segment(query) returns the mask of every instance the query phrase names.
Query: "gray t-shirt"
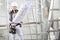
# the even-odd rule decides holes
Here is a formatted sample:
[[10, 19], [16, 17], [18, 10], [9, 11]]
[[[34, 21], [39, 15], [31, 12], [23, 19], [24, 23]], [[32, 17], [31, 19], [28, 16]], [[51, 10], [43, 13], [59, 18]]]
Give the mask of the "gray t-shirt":
[[12, 21], [14, 19], [17, 13], [13, 13], [12, 18], [13, 18]]
[[9, 20], [12, 21], [15, 17], [18, 11], [19, 10], [15, 10], [15, 13], [12, 9], [12, 11], [10, 11], [9, 16]]

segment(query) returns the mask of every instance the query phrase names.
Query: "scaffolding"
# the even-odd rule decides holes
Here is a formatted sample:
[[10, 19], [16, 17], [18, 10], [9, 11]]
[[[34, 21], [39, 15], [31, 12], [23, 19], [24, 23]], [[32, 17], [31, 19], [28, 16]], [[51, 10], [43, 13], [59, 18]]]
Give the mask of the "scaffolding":
[[[49, 30], [48, 33], [50, 34], [49, 38], [50, 36], [49, 40], [60, 40], [59, 36], [60, 37], [59, 35], [60, 35], [59, 33], [60, 33], [59, 25], [59, 21], [60, 19], [59, 18], [60, 16], [58, 16], [59, 14], [59, 8], [60, 10], [59, 6], [59, 0], [55, 1], [57, 0], [51, 0], [49, 12], [48, 23], [48, 29], [50, 27], [52, 27], [52, 30]], [[53, 33], [53, 37], [51, 34], [49, 33]], [[56, 13], [58, 13], [57, 15], [56, 17]], [[57, 3], [58, 5], [56, 5]], [[51, 25], [52, 25], [53, 26], [51, 26]]]
[[[29, 0], [29, 1], [31, 1], [32, 4], [32, 7], [28, 10], [28, 14], [25, 16], [25, 18], [24, 17], [23, 24], [22, 24], [22, 27], [23, 27], [23, 33], [25, 34], [23, 36], [24, 36], [24, 40], [46, 40], [44, 39], [44, 36], [46, 34], [46, 32], [44, 32], [44, 30], [43, 30], [44, 28], [43, 28], [45, 25], [44, 25], [44, 20], [43, 20], [43, 2], [44, 2], [44, 0], [32, 0], [33, 1]], [[1, 36], [1, 40], [3, 40], [3, 38], [5, 38], [4, 40], [10, 40], [10, 35], [7, 36], [7, 38], [5, 38], [5, 36], [2, 37], [3, 34], [2, 33], [5, 33], [3, 32], [1, 33], [2, 34]], [[8, 30], [8, 24], [6, 25], [7, 27], [5, 29], [2, 29], [2, 30], [5, 30], [6, 29], [6, 30]], [[8, 31], [7, 32], [6, 34], [9, 34]], [[24, 1], [28, 1], [28, 0], [24, 0]], [[8, 4], [7, 5], [9, 4], [8, 2], [10, 1], [7, 1]], [[7, 18], [8, 18], [8, 14], [7, 14]], [[5, 25], [2, 25], [2, 26], [5, 26]], [[19, 40], [16, 38], [16, 40]], [[9, 20], [7, 19], [7, 20]], [[7, 38], [9, 38], [7, 39]], [[8, 10], [8, 9], [7, 9]], [[25, 23], [24, 23], [25, 22]]]
[[[55, 4], [56, 4], [56, 1], [59, 1], [59, 0], [52, 0], [50, 1], [50, 5], [49, 5], [50, 7], [48, 11], [50, 11], [48, 12], [49, 15], [48, 15], [48, 18], [46, 18], [44, 17], [44, 4], [45, 4], [45, 1], [47, 1], [47, 0], [25, 0], [22, 2], [31, 1], [32, 4], [32, 7], [28, 10], [28, 12], [27, 12], [28, 14], [24, 18], [22, 21], [24, 22], [22, 23], [23, 32], [24, 34], [23, 37], [24, 37], [24, 40], [60, 40], [60, 29], [59, 29], [59, 24], [60, 22], [59, 21], [60, 21], [60, 18], [58, 18], [59, 17], [59, 11], [60, 9], [59, 8], [56, 8], [56, 5]], [[1, 32], [0, 32], [0, 40], [10, 40], [10, 34], [8, 33], [9, 31], [6, 30], [9, 30], [9, 28], [8, 28], [8, 22], [7, 21], [9, 20], [7, 19], [8, 18], [8, 14], [6, 14], [7, 17], [5, 17], [4, 16], [2, 17], [2, 16], [0, 16], [1, 18], [6, 18], [7, 20], [6, 20], [7, 24], [4, 25], [0, 25], [0, 30]], [[7, 8], [9, 7], [8, 5], [10, 5], [10, 2], [14, 1], [14, 0], [7, 1], [8, 4], [7, 4], [8, 7]], [[3, 35], [4, 31], [6, 32], [6, 35], [5, 36]], [[15, 39], [18, 40], [17, 34], [16, 36], [17, 38]], [[21, 3], [16, 0], [18, 3]], [[57, 4], [60, 4], [57, 2]], [[56, 12], [57, 10], [58, 12]], [[58, 15], [56, 13], [58, 13]], [[57, 17], [55, 18], [55, 16]], [[5, 37], [7, 35], [7, 37]], [[54, 7], [55, 7], [55, 8]], [[8, 9], [7, 9], [8, 10]], [[56, 15], [57, 15], [57, 16]], [[58, 16], [58, 17], [57, 16]], [[3, 22], [3, 21], [2, 21]], [[3, 32], [2, 31], [3, 31]], [[8, 34], [8, 35], [7, 34]], [[52, 35], [53, 35], [53, 36]]]

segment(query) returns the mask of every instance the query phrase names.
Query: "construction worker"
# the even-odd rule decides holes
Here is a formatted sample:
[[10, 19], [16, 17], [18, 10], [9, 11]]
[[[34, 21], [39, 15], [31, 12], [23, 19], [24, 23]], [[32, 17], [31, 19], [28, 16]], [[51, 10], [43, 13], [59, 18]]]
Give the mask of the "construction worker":
[[23, 40], [23, 35], [22, 30], [21, 23], [16, 23], [16, 24], [12, 21], [13, 19], [16, 15], [19, 10], [17, 9], [18, 5], [16, 2], [12, 2], [11, 5], [11, 9], [12, 9], [9, 13], [9, 25], [10, 31], [9, 31], [11, 34], [11, 39], [14, 40], [15, 40], [15, 34], [17, 33], [19, 37], [19, 40]]

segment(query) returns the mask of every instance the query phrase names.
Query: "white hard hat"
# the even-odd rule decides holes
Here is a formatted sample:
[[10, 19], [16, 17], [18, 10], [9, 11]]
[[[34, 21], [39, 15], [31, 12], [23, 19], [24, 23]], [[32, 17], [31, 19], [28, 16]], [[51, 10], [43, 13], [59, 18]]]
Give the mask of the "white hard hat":
[[18, 7], [18, 4], [16, 2], [13, 2], [12, 1], [11, 6], [15, 6]]

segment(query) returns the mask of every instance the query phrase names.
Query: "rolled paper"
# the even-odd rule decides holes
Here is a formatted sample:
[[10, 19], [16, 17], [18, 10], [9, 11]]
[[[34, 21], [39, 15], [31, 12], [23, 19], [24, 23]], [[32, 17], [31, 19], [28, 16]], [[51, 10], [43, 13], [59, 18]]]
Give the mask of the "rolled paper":
[[14, 19], [13, 20], [14, 23], [20, 23], [24, 17], [27, 11], [31, 6], [31, 3], [29, 2], [28, 1], [25, 5], [21, 6]]

